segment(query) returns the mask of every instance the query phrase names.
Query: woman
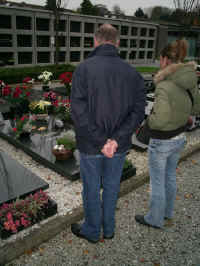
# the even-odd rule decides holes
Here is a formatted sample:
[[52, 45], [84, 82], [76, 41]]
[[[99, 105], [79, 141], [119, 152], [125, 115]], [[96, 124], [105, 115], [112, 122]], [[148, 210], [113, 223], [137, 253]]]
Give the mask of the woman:
[[186, 138], [184, 132], [187, 126], [187, 122], [191, 114], [195, 115], [200, 113], [200, 96], [197, 85], [197, 76], [195, 70], [195, 63], [191, 62], [184, 64], [183, 61], [187, 53], [187, 42], [184, 40], [178, 40], [169, 44], [162, 50], [160, 58], [160, 70], [155, 77], [154, 80], [156, 86], [154, 107], [152, 112], [148, 118], [147, 122], [150, 130], [151, 138], [148, 150], [151, 191], [150, 207], [149, 211], [145, 216], [139, 215], [135, 216], [136, 221], [144, 225], [156, 228], [162, 228], [164, 224], [164, 219], [169, 219], [173, 217], [174, 204], [176, 196], [176, 169], [180, 154], [183, 149], [186, 142]]

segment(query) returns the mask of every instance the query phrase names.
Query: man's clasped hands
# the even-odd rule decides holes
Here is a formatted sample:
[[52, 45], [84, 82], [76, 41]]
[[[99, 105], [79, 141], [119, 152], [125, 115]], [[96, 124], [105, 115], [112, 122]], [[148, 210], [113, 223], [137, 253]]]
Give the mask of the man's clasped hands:
[[111, 158], [113, 157], [117, 149], [118, 145], [116, 141], [114, 140], [108, 139], [106, 143], [103, 147], [101, 151], [106, 157]]

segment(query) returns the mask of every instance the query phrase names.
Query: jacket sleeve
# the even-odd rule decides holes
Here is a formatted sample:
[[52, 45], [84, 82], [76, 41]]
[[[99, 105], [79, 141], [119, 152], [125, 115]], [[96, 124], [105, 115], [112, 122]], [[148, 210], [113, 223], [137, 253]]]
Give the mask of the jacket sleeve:
[[190, 114], [195, 115], [200, 115], [200, 92], [198, 88], [198, 87], [197, 85], [194, 89], [194, 92], [192, 93], [194, 102], [192, 109], [192, 113]]
[[155, 94], [155, 100], [152, 113], [149, 115], [148, 119], [148, 123], [150, 128], [156, 130], [160, 130], [166, 126], [169, 122], [170, 116], [170, 106], [167, 93], [163, 88], [162, 86], [158, 86], [156, 89]]
[[89, 110], [88, 100], [87, 83], [87, 77], [86, 79], [87, 74], [86, 72], [81, 65], [76, 69], [76, 70], [73, 75], [72, 83], [71, 98], [71, 113], [72, 119], [74, 123], [75, 129], [77, 136], [80, 136], [86, 139], [92, 143], [101, 150], [101, 149], [106, 142], [106, 138], [104, 134], [99, 128], [95, 127], [89, 123], [89, 115], [90, 117]]
[[114, 139], [118, 142], [120, 138], [125, 136], [128, 135], [133, 134], [144, 119], [145, 112], [146, 98], [146, 91], [143, 78], [138, 74], [135, 78], [134, 81], [134, 86], [132, 90], [133, 93], [129, 96], [133, 98], [132, 106], [131, 110], [126, 118], [115, 132], [113, 136], [112, 135], [112, 139]]

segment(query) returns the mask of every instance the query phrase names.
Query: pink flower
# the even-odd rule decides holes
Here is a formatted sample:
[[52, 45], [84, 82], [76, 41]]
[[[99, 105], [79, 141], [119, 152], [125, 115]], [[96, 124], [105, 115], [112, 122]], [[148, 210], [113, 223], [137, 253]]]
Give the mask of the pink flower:
[[16, 227], [19, 227], [20, 226], [20, 222], [21, 221], [17, 220], [15, 222]]
[[4, 221], [4, 227], [6, 230], [10, 230], [11, 229], [10, 224], [7, 220], [5, 223]]

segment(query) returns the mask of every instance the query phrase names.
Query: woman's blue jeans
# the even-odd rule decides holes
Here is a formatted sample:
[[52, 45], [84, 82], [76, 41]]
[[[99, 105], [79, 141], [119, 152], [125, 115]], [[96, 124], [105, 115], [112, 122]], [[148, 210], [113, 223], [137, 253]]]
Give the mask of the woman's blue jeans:
[[[108, 237], [114, 235], [115, 225], [115, 212], [118, 195], [120, 188], [120, 181], [124, 162], [126, 153], [120, 154], [115, 154], [112, 158], [108, 158], [103, 155], [87, 155], [80, 152], [80, 171], [81, 177], [83, 181], [83, 190], [82, 194], [84, 210], [85, 220], [81, 227], [81, 233], [85, 235], [88, 238], [94, 240], [98, 240], [100, 236], [101, 228], [103, 226], [104, 235]], [[103, 188], [102, 199], [100, 193], [101, 187]]]
[[155, 139], [151, 139], [148, 149], [149, 165], [150, 179], [151, 191], [150, 208], [148, 213], [144, 217], [146, 222], [152, 225], [163, 228], [164, 222], [164, 218], [172, 218], [173, 214], [175, 198], [176, 198], [176, 169], [180, 154], [183, 149], [186, 142], [186, 138], [184, 136], [183, 138], [166, 140]]

